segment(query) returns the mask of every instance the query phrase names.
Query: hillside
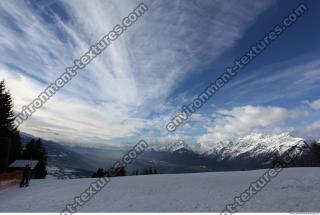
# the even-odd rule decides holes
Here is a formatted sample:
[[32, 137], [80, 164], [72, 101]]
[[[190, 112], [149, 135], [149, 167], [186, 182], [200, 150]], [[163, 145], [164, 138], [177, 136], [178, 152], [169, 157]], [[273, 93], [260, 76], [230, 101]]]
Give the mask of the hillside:
[[[99, 193], [90, 200], [87, 204], [80, 208], [79, 212], [220, 212], [226, 204], [231, 202], [234, 196], [239, 194], [248, 188], [249, 184], [257, 179], [263, 174], [265, 170], [257, 170], [253, 171], [224, 172], [166, 175], [140, 176], [136, 176], [112, 178], [111, 182]], [[320, 168], [290, 168], [284, 170], [261, 191], [254, 196], [246, 205], [238, 208], [240, 212], [307, 212], [320, 211]], [[73, 198], [78, 195], [87, 188], [93, 179], [82, 179], [62, 180], [47, 179], [43, 180], [32, 180], [30, 187], [21, 189], [17, 187], [0, 192], [0, 212], [59, 212], [64, 208], [67, 203], [71, 203]]]

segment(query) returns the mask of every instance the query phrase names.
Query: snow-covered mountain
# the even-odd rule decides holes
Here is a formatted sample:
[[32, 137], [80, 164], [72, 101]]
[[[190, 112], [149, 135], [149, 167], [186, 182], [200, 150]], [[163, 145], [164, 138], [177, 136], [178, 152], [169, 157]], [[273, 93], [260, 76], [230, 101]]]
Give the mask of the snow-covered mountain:
[[293, 147], [299, 146], [300, 147], [304, 147], [306, 143], [306, 139], [295, 137], [288, 132], [272, 134], [253, 133], [249, 135], [237, 139], [220, 141], [215, 142], [214, 140], [210, 143], [197, 143], [195, 147], [192, 148], [183, 141], [170, 142], [165, 144], [154, 144], [148, 149], [152, 151], [165, 152], [174, 152], [182, 150], [191, 151], [200, 155], [209, 156], [215, 156], [221, 158], [235, 158], [244, 155], [251, 157], [255, 157], [265, 155], [278, 155], [280, 156]]
[[277, 155], [281, 156], [289, 149], [296, 146], [305, 147], [305, 140], [302, 138], [293, 137], [290, 133], [286, 132], [285, 133], [275, 134], [267, 134], [253, 133], [244, 137], [233, 140], [229, 140], [209, 143], [198, 143], [195, 149], [199, 154], [208, 155], [212, 155], [217, 157], [221, 159], [228, 158], [235, 158], [240, 156], [245, 155], [249, 157], [256, 157], [268, 155]]
[[181, 150], [186, 150], [191, 151], [191, 148], [182, 140], [178, 140], [180, 141], [165, 143], [167, 144], [155, 144], [151, 146], [149, 150], [153, 151], [166, 152], [175, 152]]
[[[199, 167], [204, 166], [212, 171], [241, 170], [269, 168], [276, 159], [282, 159], [285, 153], [293, 149], [299, 148], [303, 151], [301, 154], [301, 150], [297, 150], [296, 153], [297, 157], [291, 165], [305, 165], [306, 160], [310, 160], [313, 155], [309, 148], [305, 139], [296, 137], [287, 132], [283, 133], [269, 134], [253, 133], [244, 137], [231, 140], [220, 141], [209, 143], [199, 143], [194, 147], [190, 147], [182, 141], [178, 142], [152, 146], [150, 152], [162, 153], [159, 159], [169, 161], [169, 163], [175, 163], [178, 158], [180, 163], [182, 163]], [[200, 172], [200, 167], [196, 169]], [[157, 156], [157, 154], [153, 154], [152, 156]]]

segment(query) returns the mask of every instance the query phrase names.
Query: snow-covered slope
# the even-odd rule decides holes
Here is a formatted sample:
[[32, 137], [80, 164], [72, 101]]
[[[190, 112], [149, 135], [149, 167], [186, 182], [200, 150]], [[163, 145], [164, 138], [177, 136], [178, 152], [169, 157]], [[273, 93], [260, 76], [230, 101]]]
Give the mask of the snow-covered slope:
[[304, 146], [304, 139], [291, 136], [290, 133], [270, 134], [264, 134], [254, 133], [247, 136], [232, 141], [228, 140], [226, 141], [214, 142], [210, 144], [206, 143], [198, 143], [196, 147], [196, 151], [201, 154], [214, 155], [221, 158], [235, 158], [245, 154], [250, 157], [258, 157], [264, 155], [272, 154], [276, 154], [281, 155], [289, 149], [295, 146]]
[[[133, 176], [112, 178], [110, 183], [90, 200], [87, 204], [79, 208], [79, 212], [221, 212], [225, 205], [232, 202], [235, 195], [239, 196], [243, 191], [247, 189], [250, 183], [257, 180], [266, 170], [257, 170], [255, 171], [223, 172], [188, 174], [166, 175]], [[313, 212], [320, 211], [320, 168], [289, 168], [284, 170], [266, 186], [263, 190], [258, 193], [245, 205], [238, 208], [240, 212]], [[94, 179], [85, 179], [57, 180], [49, 179], [47, 180], [32, 180], [29, 187], [21, 189], [17, 187], [0, 192], [0, 212], [61, 212], [65, 205], [73, 202], [73, 198], [85, 190]]]

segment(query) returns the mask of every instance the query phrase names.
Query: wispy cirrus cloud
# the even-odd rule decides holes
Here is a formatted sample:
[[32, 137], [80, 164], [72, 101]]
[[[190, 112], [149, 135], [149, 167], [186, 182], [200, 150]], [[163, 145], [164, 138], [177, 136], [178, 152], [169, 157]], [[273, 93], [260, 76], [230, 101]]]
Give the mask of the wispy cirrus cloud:
[[228, 103], [235, 105], [237, 102], [242, 101], [246, 98], [250, 97], [250, 102], [253, 104], [267, 104], [274, 101], [282, 99], [283, 100], [290, 100], [294, 99], [296, 103], [297, 103], [306, 98], [315, 94], [318, 90], [318, 84], [320, 80], [320, 62], [317, 57], [319, 53], [313, 53], [304, 55], [268, 65], [262, 65], [260, 68], [245, 74], [232, 82], [228, 85], [226, 94], [234, 93], [236, 90], [236, 94], [233, 98], [225, 96], [229, 99]]
[[[21, 129], [44, 138], [73, 142], [97, 142], [110, 141], [114, 138], [119, 138], [142, 135], [143, 129], [160, 126], [159, 119], [149, 116], [153, 112], [166, 116], [176, 110], [162, 104], [171, 103], [167, 99], [187, 75], [194, 72], [207, 63], [211, 62], [233, 47], [260, 14], [273, 4], [269, 1], [254, 2], [250, 1], [187, 1], [145, 1], [149, 8], [148, 14], [125, 33], [71, 82], [54, 97], [47, 105], [24, 124]], [[106, 33], [140, 2], [136, 1], [84, 1], [1, 1], [0, 6], [0, 26], [1, 65], [0, 74], [5, 80], [14, 97], [16, 111], [20, 111], [23, 105], [27, 104], [68, 66]]]

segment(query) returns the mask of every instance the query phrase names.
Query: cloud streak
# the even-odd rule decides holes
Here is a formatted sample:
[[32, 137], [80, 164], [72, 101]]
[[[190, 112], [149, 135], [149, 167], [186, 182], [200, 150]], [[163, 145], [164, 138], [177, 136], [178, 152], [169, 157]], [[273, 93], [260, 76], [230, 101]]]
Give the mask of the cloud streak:
[[[155, 127], [160, 123], [149, 115], [153, 112], [157, 112], [161, 115], [171, 111], [168, 107], [154, 105], [169, 103], [168, 99], [179, 83], [190, 73], [196, 72], [197, 68], [213, 61], [235, 45], [258, 15], [270, 7], [271, 3], [267, 2], [236, 1], [226, 3], [225, 1], [191, 1], [187, 3], [177, 0], [173, 1], [146, 1], [150, 10], [150, 16], [140, 21], [94, 62], [71, 83], [50, 100], [48, 104], [21, 127], [22, 130], [44, 138], [69, 142], [83, 142], [92, 143], [110, 141], [114, 138], [124, 138], [142, 135], [141, 131], [148, 126]], [[5, 78], [14, 98], [16, 111], [31, 101], [73, 61], [106, 33], [140, 2], [136, 1], [97, 1], [93, 3], [86, 1], [37, 1], [4, 1], [0, 3], [0, 20], [2, 30], [0, 33], [1, 59], [0, 75]]]

